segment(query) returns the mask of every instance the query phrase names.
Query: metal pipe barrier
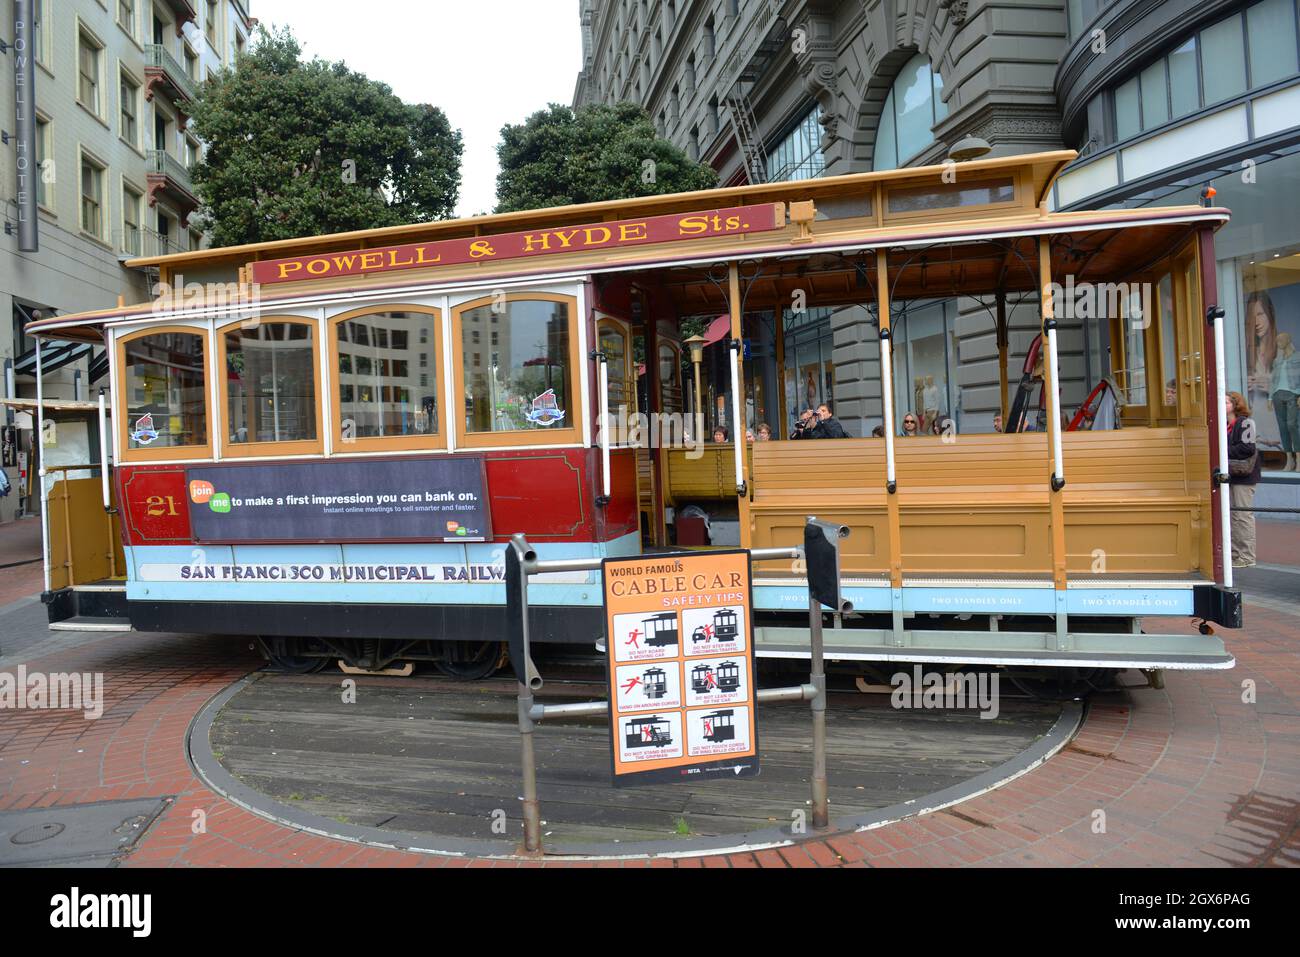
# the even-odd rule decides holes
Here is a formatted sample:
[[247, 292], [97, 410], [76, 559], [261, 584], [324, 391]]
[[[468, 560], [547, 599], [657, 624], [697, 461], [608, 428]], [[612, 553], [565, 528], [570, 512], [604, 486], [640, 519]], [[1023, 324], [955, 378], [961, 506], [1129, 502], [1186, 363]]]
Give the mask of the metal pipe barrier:
[[[545, 719], [608, 716], [610, 709], [609, 700], [563, 704], [542, 704], [535, 701], [533, 694], [545, 684], [531, 659], [526, 585], [532, 576], [556, 572], [601, 571], [603, 558], [541, 560], [522, 534], [514, 534], [505, 553], [509, 657], [518, 681], [517, 706], [523, 784], [522, 805], [525, 853], [542, 854], [540, 810], [537, 792], [537, 772], [533, 736], [537, 724]], [[821, 602], [814, 595], [813, 572], [809, 569], [811, 658], [810, 682], [801, 685], [757, 690], [756, 702], [810, 701], [813, 719], [814, 764], [811, 784], [814, 828], [826, 828], [829, 822], [828, 793], [825, 753], [826, 681], [824, 667]], [[834, 597], [832, 608], [837, 614], [853, 610], [850, 603], [838, 599], [838, 539], [848, 536], [847, 527], [823, 523], [810, 516], [805, 531], [805, 547], [749, 549], [751, 561], [807, 559], [810, 536], [833, 543]]]

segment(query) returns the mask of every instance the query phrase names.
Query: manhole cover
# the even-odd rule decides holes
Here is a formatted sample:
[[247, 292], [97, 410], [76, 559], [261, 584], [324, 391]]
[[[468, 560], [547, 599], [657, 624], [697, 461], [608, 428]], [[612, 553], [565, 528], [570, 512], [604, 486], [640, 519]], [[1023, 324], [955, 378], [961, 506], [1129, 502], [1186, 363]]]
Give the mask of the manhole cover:
[[24, 845], [34, 844], [54, 837], [65, 831], [65, 825], [58, 822], [45, 822], [22, 829], [11, 836], [10, 843]]
[[[53, 864], [85, 866], [108, 866], [131, 848], [155, 817], [165, 809], [167, 802], [159, 797], [16, 811], [0, 811], [0, 867], [17, 866], [47, 866]], [[58, 814], [58, 820], [51, 819], [52, 814]]]

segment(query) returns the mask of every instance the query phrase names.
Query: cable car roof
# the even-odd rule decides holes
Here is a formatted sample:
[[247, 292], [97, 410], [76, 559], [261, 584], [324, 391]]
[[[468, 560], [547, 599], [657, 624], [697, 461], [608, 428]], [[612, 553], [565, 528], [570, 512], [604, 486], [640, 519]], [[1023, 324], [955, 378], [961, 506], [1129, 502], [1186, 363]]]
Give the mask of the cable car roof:
[[[203, 281], [229, 283], [246, 280], [259, 262], [348, 251], [361, 255], [382, 247], [474, 237], [501, 237], [531, 228], [548, 229], [771, 203], [780, 224], [756, 231], [501, 259], [288, 281], [260, 289], [257, 308], [278, 310], [388, 291], [409, 294], [532, 277], [579, 276], [656, 269], [683, 313], [719, 308], [722, 293], [708, 275], [716, 263], [740, 260], [759, 263], [763, 270], [747, 298], [747, 308], [763, 308], [799, 288], [828, 302], [863, 298], [862, 255], [874, 249], [887, 249], [894, 297], [989, 292], [997, 282], [1009, 290], [1035, 289], [1036, 281], [1014, 261], [1032, 252], [1035, 236], [1070, 237], [1053, 245], [1053, 271], [1070, 271], [1082, 282], [1081, 269], [1112, 279], [1184, 239], [1195, 224], [1221, 225], [1229, 216], [1227, 209], [1192, 206], [1049, 213], [1044, 200], [1056, 175], [1077, 156], [1071, 150], [941, 165], [617, 200], [130, 259], [128, 266], [158, 268], [161, 282]], [[238, 314], [234, 306], [196, 310], [177, 304], [155, 301], [46, 318], [26, 325], [26, 332], [79, 341], [100, 342], [105, 324]], [[948, 190], [1014, 182], [1015, 202], [887, 213], [895, 192], [911, 201]], [[955, 251], [947, 257], [916, 252], [937, 244]], [[894, 282], [895, 268], [906, 278]]]

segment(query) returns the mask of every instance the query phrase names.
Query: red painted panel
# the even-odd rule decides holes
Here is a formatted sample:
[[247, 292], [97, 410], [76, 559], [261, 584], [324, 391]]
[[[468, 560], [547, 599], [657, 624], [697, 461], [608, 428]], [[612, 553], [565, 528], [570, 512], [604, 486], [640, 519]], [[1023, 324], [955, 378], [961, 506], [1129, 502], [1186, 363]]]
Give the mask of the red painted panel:
[[123, 533], [128, 545], [190, 544], [193, 540], [190, 524], [186, 488], [185, 466], [122, 466], [118, 468], [119, 496]]
[[635, 449], [616, 449], [611, 452], [611, 492], [610, 501], [604, 510], [605, 516], [603, 539], [609, 540], [638, 530], [638, 513], [637, 465]]
[[589, 523], [589, 511], [593, 504], [587, 491], [588, 481], [583, 468], [586, 449], [567, 449], [532, 452], [521, 451], [486, 454], [486, 466], [494, 535], [497, 540], [508, 540], [513, 533], [520, 532], [538, 540], [593, 541], [593, 531]]

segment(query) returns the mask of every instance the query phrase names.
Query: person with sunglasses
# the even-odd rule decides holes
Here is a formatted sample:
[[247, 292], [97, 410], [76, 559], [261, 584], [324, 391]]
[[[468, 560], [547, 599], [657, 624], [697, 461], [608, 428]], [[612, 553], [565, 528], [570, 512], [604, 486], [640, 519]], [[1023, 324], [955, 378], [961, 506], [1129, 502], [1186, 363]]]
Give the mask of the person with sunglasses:
[[916, 415], [911, 412], [906, 412], [902, 420], [902, 437], [916, 437], [919, 433], [919, 421]]

